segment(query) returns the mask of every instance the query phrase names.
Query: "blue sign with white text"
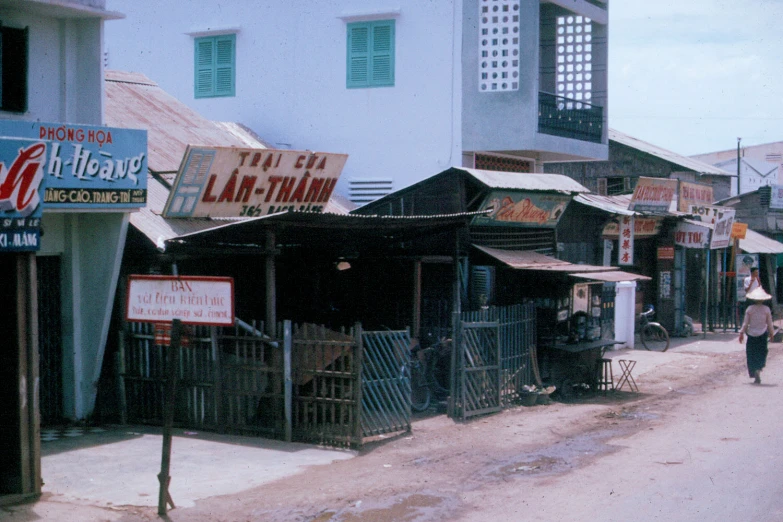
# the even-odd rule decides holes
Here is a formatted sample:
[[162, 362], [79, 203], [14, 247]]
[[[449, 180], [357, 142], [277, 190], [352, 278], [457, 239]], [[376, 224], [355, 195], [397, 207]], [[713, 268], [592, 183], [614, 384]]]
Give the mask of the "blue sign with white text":
[[43, 162], [43, 174], [46, 180], [43, 202], [46, 209], [105, 209], [110, 210], [139, 208], [145, 206], [147, 190], [147, 130], [126, 129], [84, 125], [0, 120], [0, 141], [17, 138], [36, 140], [48, 146]]

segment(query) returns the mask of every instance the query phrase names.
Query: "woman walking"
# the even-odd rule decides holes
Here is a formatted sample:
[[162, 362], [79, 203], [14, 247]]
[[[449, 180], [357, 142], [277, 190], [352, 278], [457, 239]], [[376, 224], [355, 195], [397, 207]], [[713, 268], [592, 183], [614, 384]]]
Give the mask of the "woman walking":
[[747, 294], [745, 298], [753, 303], [746, 309], [742, 326], [739, 335], [739, 342], [743, 343], [745, 334], [747, 334], [746, 354], [749, 377], [754, 378], [754, 384], [761, 384], [760, 374], [765, 365], [768, 352], [768, 341], [771, 341], [774, 335], [774, 330], [770, 308], [763, 303], [772, 297], [759, 286]]

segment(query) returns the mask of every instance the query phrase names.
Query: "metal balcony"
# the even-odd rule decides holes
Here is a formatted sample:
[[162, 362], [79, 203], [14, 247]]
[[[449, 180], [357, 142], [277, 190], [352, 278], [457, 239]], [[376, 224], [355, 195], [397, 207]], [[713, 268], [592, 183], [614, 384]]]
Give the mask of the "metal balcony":
[[593, 142], [600, 143], [603, 131], [603, 107], [598, 106], [582, 101], [568, 98], [549, 93], [539, 92], [538, 132], [546, 134]]

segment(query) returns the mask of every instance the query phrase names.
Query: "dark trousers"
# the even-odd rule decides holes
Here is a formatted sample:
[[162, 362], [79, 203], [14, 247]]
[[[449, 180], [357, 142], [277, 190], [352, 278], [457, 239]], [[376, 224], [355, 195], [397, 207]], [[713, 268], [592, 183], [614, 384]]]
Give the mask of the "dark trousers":
[[757, 370], [762, 370], [765, 366], [768, 353], [768, 336], [766, 332], [762, 335], [757, 337], [748, 335], [746, 345], [746, 352], [748, 372], [750, 377], [754, 377]]

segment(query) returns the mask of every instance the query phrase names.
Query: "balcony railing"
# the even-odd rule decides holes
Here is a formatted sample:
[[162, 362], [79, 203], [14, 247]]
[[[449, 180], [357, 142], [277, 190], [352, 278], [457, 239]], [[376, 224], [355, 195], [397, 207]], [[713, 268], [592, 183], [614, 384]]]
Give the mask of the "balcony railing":
[[600, 143], [603, 132], [603, 107], [598, 106], [582, 101], [568, 98], [549, 93], [539, 92], [539, 104], [538, 131], [541, 133], [593, 142]]

